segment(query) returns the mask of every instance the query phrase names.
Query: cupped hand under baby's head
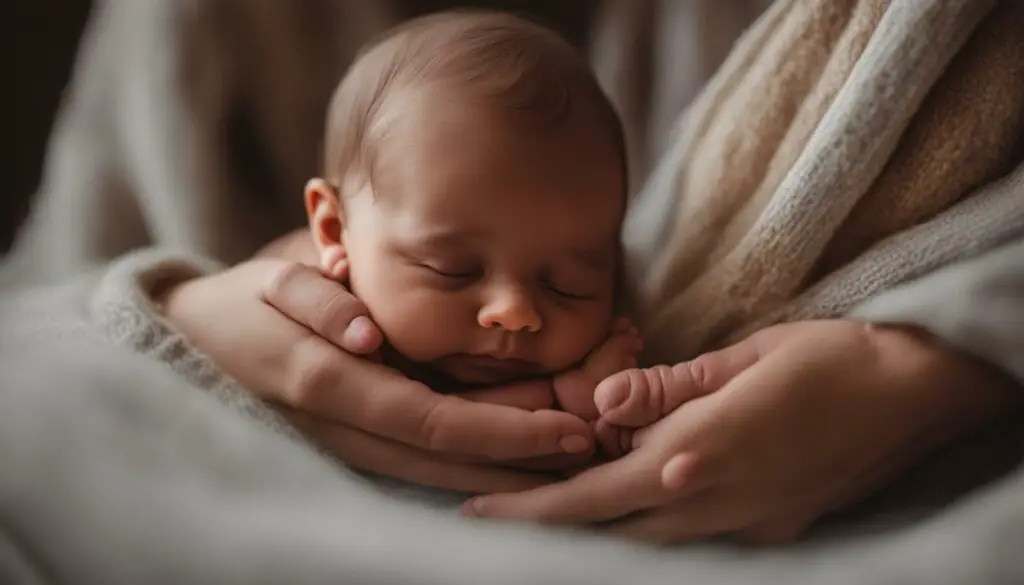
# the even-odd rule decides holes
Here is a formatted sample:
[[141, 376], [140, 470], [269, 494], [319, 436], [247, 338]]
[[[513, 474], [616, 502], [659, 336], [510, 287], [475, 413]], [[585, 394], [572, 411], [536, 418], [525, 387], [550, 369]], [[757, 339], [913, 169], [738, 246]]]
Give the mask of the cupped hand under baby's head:
[[[512, 407], [527, 411], [562, 410], [588, 422], [598, 430], [597, 437], [604, 447], [605, 455], [619, 456], [631, 433], [628, 428], [598, 420], [603, 411], [595, 401], [595, 391], [603, 385], [616, 390], [621, 385], [602, 383], [618, 373], [633, 370], [637, 367], [637, 356], [644, 346], [639, 331], [630, 318], [621, 317], [614, 320], [607, 338], [590, 353], [577, 368], [555, 375], [551, 381], [533, 380], [468, 392], [458, 392], [460, 397], [470, 401]], [[269, 253], [265, 255], [305, 263], [321, 274], [324, 279], [309, 279], [308, 286], [318, 285], [322, 288], [333, 280], [334, 286], [347, 285], [349, 265], [344, 255], [330, 261], [317, 257], [316, 251], [309, 245], [311, 238], [301, 230], [273, 249], [281, 253]], [[384, 360], [378, 348], [382, 341], [381, 333], [367, 314], [354, 317], [347, 327], [345, 338], [354, 337], [365, 338], [366, 344], [351, 342], [345, 347], [360, 346], [359, 351], [364, 357], [379, 363]], [[575, 453], [571, 458], [575, 464], [581, 463], [580, 455], [586, 456], [592, 451], [585, 446], [566, 449]], [[646, 401], [633, 399], [626, 401], [634, 410]], [[322, 321], [325, 313], [305, 316], [314, 321]], [[353, 335], [361, 329], [372, 331], [373, 335]], [[576, 437], [572, 442], [586, 442], [584, 437]], [[450, 389], [436, 388], [440, 392], [448, 394]], [[557, 462], [553, 462], [553, 468], [559, 468]], [[645, 388], [637, 388], [637, 393], [642, 392]], [[301, 250], [301, 256], [294, 250]]]

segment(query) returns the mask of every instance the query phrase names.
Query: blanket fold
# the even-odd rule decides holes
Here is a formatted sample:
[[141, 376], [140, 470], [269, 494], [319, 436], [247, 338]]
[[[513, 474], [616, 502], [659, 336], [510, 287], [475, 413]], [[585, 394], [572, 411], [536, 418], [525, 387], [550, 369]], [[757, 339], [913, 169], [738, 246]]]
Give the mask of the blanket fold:
[[[991, 249], [1024, 231], [1024, 193], [1014, 179], [992, 184], [1020, 162], [1024, 44], [1016, 34], [1024, 25], [1021, 3], [968, 0], [923, 0], [918, 2], [791, 0], [777, 2], [743, 39], [706, 91], [682, 118], [673, 176], [654, 177], [626, 226], [627, 259], [649, 267], [632, 271], [640, 277], [635, 299], [645, 328], [649, 361], [678, 361], [735, 340], [756, 328], [791, 318], [840, 317], [870, 295], [948, 263]], [[669, 204], [659, 219], [644, 211], [643, 198]], [[664, 234], [660, 250], [651, 246], [650, 232]]]

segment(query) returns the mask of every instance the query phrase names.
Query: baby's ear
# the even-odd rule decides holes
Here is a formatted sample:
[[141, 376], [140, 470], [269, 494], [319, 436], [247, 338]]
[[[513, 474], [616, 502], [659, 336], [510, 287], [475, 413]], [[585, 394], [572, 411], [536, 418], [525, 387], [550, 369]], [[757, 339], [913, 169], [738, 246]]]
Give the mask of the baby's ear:
[[347, 271], [347, 256], [343, 243], [344, 217], [337, 190], [321, 178], [314, 178], [307, 183], [304, 198], [311, 233], [319, 255], [320, 268], [328, 276], [338, 280], [343, 280]]

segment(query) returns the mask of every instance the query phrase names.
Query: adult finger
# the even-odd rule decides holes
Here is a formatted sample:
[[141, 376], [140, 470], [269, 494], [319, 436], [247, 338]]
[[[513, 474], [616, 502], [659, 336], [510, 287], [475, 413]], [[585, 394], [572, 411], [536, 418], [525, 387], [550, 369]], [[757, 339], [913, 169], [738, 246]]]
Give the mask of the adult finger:
[[350, 427], [318, 421], [310, 417], [293, 412], [285, 414], [306, 436], [315, 438], [316, 442], [350, 466], [368, 472], [383, 475], [416, 484], [469, 493], [494, 493], [519, 491], [534, 488], [550, 482], [551, 478], [541, 475], [505, 470], [497, 468], [457, 463], [445, 460], [425, 451], [374, 436]]
[[513, 407], [531, 411], [550, 409], [554, 406], [551, 380], [538, 379], [519, 382], [499, 387], [476, 390], [459, 394], [460, 397], [473, 402], [485, 403]]
[[563, 482], [546, 485], [532, 490], [513, 494], [493, 494], [470, 499], [463, 506], [462, 513], [468, 516], [525, 520], [549, 524], [574, 524], [599, 522], [617, 518], [640, 510], [663, 505], [681, 494], [663, 488], [660, 476], [660, 465], [639, 451], [629, 456], [585, 471]]
[[312, 335], [290, 346], [290, 354], [286, 364], [287, 390], [283, 399], [287, 406], [400, 442], [430, 451], [483, 456], [496, 460], [518, 459], [560, 453], [583, 453], [593, 448], [593, 433], [586, 422], [570, 414], [551, 410], [528, 411], [514, 407], [472, 402], [453, 395], [441, 395], [385, 366], [346, 355], [318, 336]]
[[705, 490], [663, 508], [644, 512], [610, 527], [611, 532], [626, 538], [660, 544], [676, 544], [730, 534], [738, 540], [753, 544], [776, 544], [794, 541], [804, 534], [815, 518], [804, 511], [781, 513], [768, 519], [751, 524], [746, 523], [750, 512], [724, 495], [723, 491]]
[[[550, 380], [537, 379], [515, 383], [500, 387], [483, 389], [458, 394], [461, 398], [474, 402], [512, 407], [530, 411], [550, 409], [554, 406], [554, 402]], [[580, 466], [589, 461], [593, 455], [593, 448], [579, 453], [558, 454], [491, 463], [505, 468], [538, 471], [559, 471]], [[480, 458], [469, 458], [481, 463]]]
[[580, 453], [559, 454], [535, 457], [489, 463], [503, 468], [538, 471], [557, 472], [565, 472], [575, 469], [579, 469], [593, 463], [595, 449]]
[[384, 337], [371, 319], [366, 306], [339, 283], [331, 280], [312, 268], [298, 263], [281, 262], [263, 289], [263, 299], [282, 313], [345, 350], [358, 355], [368, 354], [377, 351]]
[[634, 540], [658, 544], [674, 544], [708, 538], [728, 533], [736, 529], [741, 525], [742, 517], [730, 510], [729, 501], [722, 492], [710, 488], [693, 494], [679, 501], [660, 508], [645, 511], [609, 526], [609, 531], [613, 534]]

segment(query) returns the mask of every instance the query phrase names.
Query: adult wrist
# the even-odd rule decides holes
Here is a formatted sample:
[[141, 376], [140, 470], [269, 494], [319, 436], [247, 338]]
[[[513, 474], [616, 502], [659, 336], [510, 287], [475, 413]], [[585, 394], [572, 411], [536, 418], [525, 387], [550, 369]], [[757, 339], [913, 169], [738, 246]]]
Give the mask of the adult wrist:
[[869, 335], [879, 357], [902, 376], [919, 381], [910, 383], [910, 387], [921, 393], [921, 419], [931, 421], [932, 430], [936, 433], [935, 440], [940, 442], [975, 430], [997, 418], [1010, 413], [1024, 403], [1024, 391], [1014, 379], [997, 367], [946, 342], [941, 338], [920, 327], [909, 325], [868, 325]]

